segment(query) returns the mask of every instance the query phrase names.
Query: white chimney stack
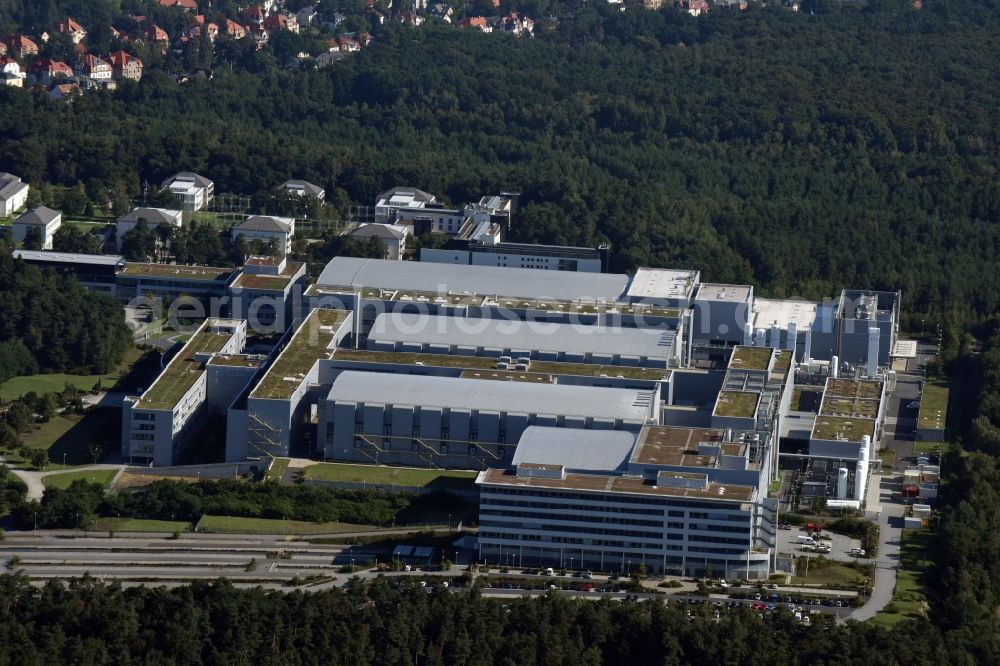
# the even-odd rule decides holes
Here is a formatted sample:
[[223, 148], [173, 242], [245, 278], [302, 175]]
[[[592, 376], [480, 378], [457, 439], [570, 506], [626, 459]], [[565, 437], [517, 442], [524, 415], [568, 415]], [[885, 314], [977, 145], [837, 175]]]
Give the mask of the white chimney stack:
[[879, 362], [879, 353], [880, 329], [876, 327], [869, 327], [868, 334], [868, 359], [866, 371], [869, 378], [874, 379], [877, 373]]

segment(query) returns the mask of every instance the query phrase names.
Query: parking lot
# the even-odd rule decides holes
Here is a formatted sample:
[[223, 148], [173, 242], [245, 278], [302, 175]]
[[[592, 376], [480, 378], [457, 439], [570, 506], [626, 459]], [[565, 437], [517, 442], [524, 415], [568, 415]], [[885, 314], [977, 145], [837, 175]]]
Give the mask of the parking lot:
[[[804, 546], [795, 542], [799, 536], [809, 536], [804, 528], [791, 526], [787, 529], [779, 529], [777, 536], [777, 552], [790, 554], [796, 557], [803, 556], [818, 557], [820, 553], [803, 550]], [[818, 541], [832, 541], [831, 553], [822, 553], [825, 558], [839, 561], [850, 562], [856, 559], [851, 553], [851, 549], [859, 545], [857, 541], [849, 537], [824, 531], [822, 536]]]

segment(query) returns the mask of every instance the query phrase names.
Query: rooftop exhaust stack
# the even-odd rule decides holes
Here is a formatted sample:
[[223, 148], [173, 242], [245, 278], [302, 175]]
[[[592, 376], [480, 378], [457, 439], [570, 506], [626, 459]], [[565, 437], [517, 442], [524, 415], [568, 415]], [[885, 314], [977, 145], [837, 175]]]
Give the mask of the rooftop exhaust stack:
[[868, 336], [868, 359], [866, 371], [869, 378], [874, 379], [877, 373], [879, 356], [880, 328], [874, 327], [869, 327]]
[[770, 332], [770, 337], [769, 342], [767, 346], [778, 349], [780, 349], [780, 328], [776, 321], [771, 325]]
[[806, 329], [804, 337], [804, 347], [803, 351], [802, 362], [808, 364], [811, 360], [811, 329]]
[[786, 350], [793, 351], [793, 357], [796, 350], [797, 340], [797, 324], [794, 322], [789, 322], [787, 329]]
[[761, 328], [757, 328], [756, 333], [755, 346], [760, 347], [764, 347], [766, 343], [765, 338], [765, 329]]
[[830, 377], [833, 379], [837, 379], [839, 376], [839, 356], [833, 355], [830, 362]]

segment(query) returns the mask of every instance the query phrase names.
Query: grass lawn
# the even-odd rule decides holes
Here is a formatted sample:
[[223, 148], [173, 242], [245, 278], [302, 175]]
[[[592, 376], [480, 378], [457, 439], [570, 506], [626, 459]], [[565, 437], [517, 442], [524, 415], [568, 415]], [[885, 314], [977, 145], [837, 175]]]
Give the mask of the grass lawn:
[[465, 487], [471, 488], [478, 473], [469, 471], [425, 469], [328, 463], [321, 463], [303, 468], [303, 473], [306, 480], [328, 481], [426, 487], [456, 488]]
[[901, 560], [892, 602], [885, 610], [877, 614], [871, 621], [888, 627], [905, 620], [922, 616], [926, 613], [926, 600], [922, 578], [931, 563], [928, 552], [929, 543], [932, 533], [927, 530], [908, 530], [903, 533], [901, 552]]
[[915, 454], [927, 454], [938, 450], [943, 458], [946, 455], [949, 449], [949, 442], [925, 441], [918, 441], [914, 443], [913, 450]]
[[91, 444], [96, 443], [103, 446], [105, 454], [118, 446], [120, 422], [120, 414], [118, 409], [110, 407], [104, 407], [93, 410], [85, 415], [55, 416], [46, 423], [36, 424], [35, 428], [23, 436], [23, 441], [27, 447], [44, 449], [48, 451], [49, 465], [45, 468], [51, 470], [63, 467], [64, 459], [66, 465], [92, 464], [96, 461], [91, 457], [89, 449]]
[[808, 575], [799, 575], [791, 578], [791, 585], [810, 584], [816, 584], [836, 586], [851, 586], [862, 583], [866, 577], [859, 571], [839, 563], [830, 564], [820, 568], [813, 568], [814, 562], [810, 562]]
[[286, 458], [276, 458], [267, 473], [266, 478], [269, 480], [275, 480], [279, 481], [284, 473], [287, 469], [290, 461]]
[[921, 397], [917, 422], [918, 428], [929, 429], [944, 429], [949, 391], [946, 384], [926, 382]]
[[0, 398], [7, 400], [15, 399], [29, 392], [33, 391], [39, 394], [63, 391], [68, 383], [80, 390], [90, 391], [100, 379], [104, 388], [110, 388], [127, 372], [129, 367], [142, 356], [142, 352], [136, 348], [131, 348], [126, 353], [120, 366], [113, 372], [101, 375], [77, 375], [60, 373], [52, 374], [41, 374], [13, 377], [0, 385]]
[[192, 524], [185, 521], [155, 520], [149, 519], [123, 518], [107, 517], [98, 519], [94, 528], [96, 530], [104, 530], [120, 532], [156, 532], [160, 533], [191, 532]]
[[107, 486], [115, 475], [116, 470], [83, 470], [79, 471], [72, 471], [43, 477], [42, 481], [46, 488], [53, 488], [66, 489], [74, 480], [81, 479]]
[[887, 449], [881, 449], [878, 453], [882, 461], [883, 470], [891, 470], [895, 462], [896, 456], [895, 450], [886, 448]]
[[205, 515], [197, 524], [196, 531], [202, 532], [246, 534], [258, 533], [263, 534], [317, 534], [362, 531], [374, 531], [378, 528], [368, 525], [358, 525], [338, 522], [318, 523], [290, 520], [266, 519]]

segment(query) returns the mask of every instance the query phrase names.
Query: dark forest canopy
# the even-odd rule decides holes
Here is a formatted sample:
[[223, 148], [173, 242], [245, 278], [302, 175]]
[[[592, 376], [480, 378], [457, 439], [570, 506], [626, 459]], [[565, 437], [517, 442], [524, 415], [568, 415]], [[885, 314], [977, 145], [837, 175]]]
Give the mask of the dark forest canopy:
[[616, 271], [643, 265], [699, 268], [705, 280], [754, 282], [768, 295], [823, 297], [845, 286], [903, 290], [906, 309], [968, 322], [1000, 309], [1000, 188], [997, 181], [1000, 83], [997, 55], [998, 13], [990, 2], [924, 2], [925, 8], [844, 11], [814, 16], [782, 10], [714, 11], [697, 19], [678, 12], [580, 10], [532, 40], [480, 34], [429, 24], [414, 30], [391, 24], [380, 28], [371, 47], [325, 70], [283, 71], [267, 51], [233, 68], [217, 66], [214, 80], [175, 85], [164, 73], [151, 70], [140, 84], [58, 105], [21, 89], [0, 89], [0, 162], [32, 183], [83, 184], [95, 199], [117, 190], [134, 196], [179, 169], [193, 169], [215, 179], [217, 192], [262, 193], [289, 177], [305, 178], [365, 205], [390, 185], [410, 184], [460, 202], [503, 189], [523, 193], [515, 231], [521, 239], [587, 245], [609, 239]]
[[104, 295], [87, 291], [75, 278], [30, 266], [10, 256], [10, 246], [0, 241], [0, 362], [0, 383], [13, 376], [41, 371], [107, 373], [115, 367], [131, 344], [131, 333], [125, 322], [122, 307], [113, 299]]

